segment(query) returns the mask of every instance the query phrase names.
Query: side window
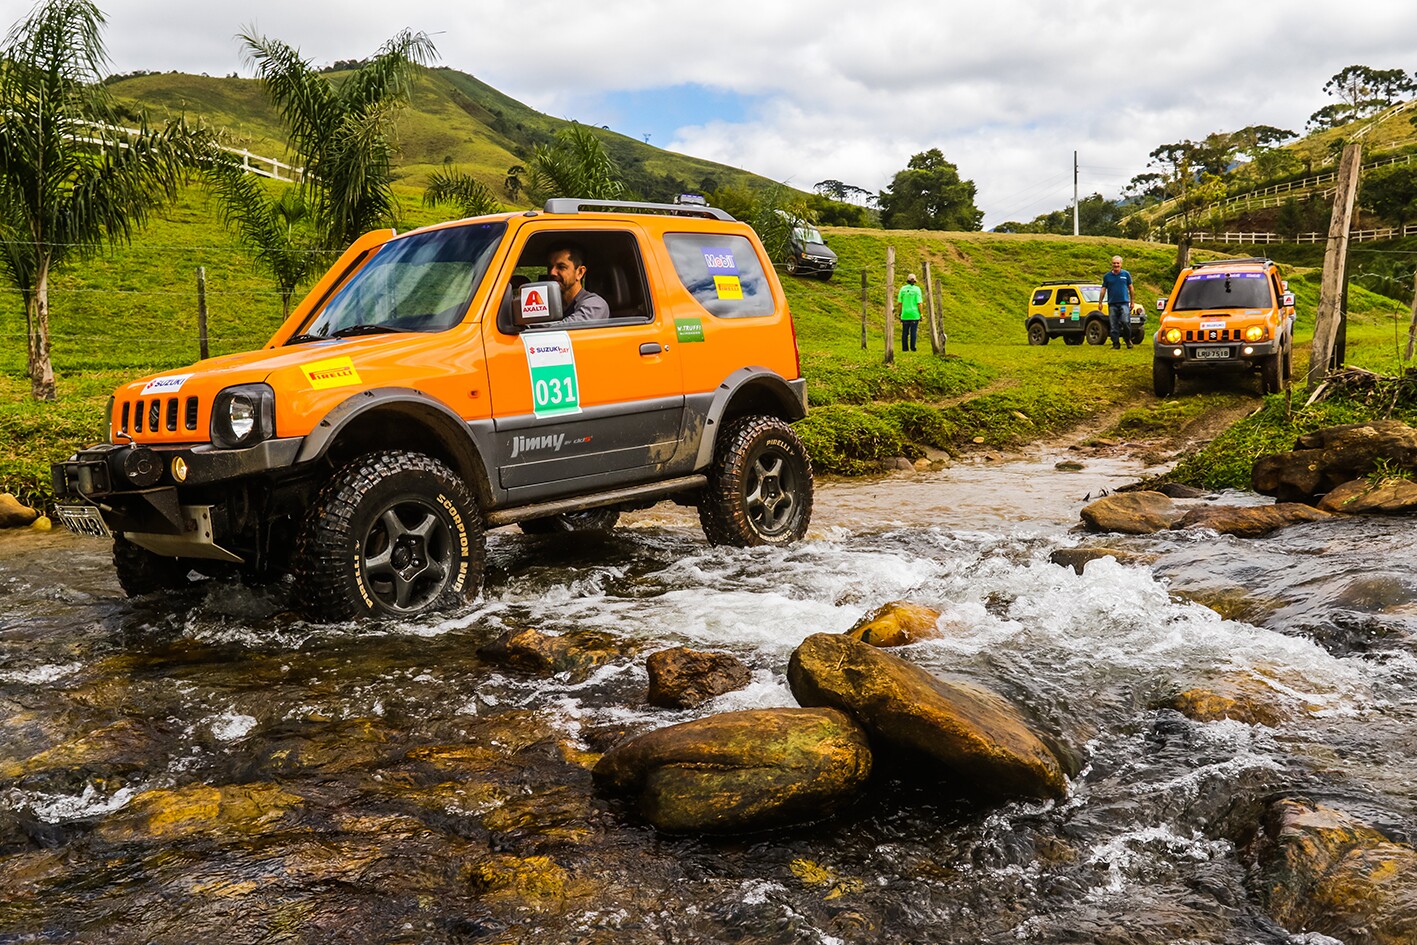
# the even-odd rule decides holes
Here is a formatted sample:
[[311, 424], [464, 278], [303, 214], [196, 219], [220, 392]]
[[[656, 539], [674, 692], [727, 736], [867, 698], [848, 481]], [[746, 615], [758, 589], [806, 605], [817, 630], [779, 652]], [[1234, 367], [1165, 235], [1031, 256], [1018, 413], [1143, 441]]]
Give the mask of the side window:
[[1063, 305], [1079, 304], [1079, 297], [1077, 291], [1071, 288], [1066, 288], [1058, 290], [1058, 304]]
[[511, 333], [513, 300], [526, 282], [549, 280], [549, 259], [569, 247], [584, 265], [580, 291], [590, 293], [604, 301], [607, 316], [593, 319], [556, 322], [540, 327], [547, 330], [582, 329], [650, 321], [653, 316], [641, 252], [635, 234], [627, 231], [577, 231], [539, 231], [529, 238], [502, 288], [503, 303], [498, 322], [504, 332]]
[[703, 308], [712, 315], [724, 318], [769, 316], [775, 312], [775, 305], [768, 280], [751, 242], [743, 236], [700, 234], [667, 234], [664, 238], [676, 272], [683, 285]]
[[1276, 273], [1271, 270], [1270, 277], [1271, 288], [1274, 298], [1274, 307], [1282, 307], [1283, 301], [1283, 292]]
[[1053, 291], [1053, 289], [1037, 289], [1033, 296], [1031, 304], [1036, 306], [1047, 304]]

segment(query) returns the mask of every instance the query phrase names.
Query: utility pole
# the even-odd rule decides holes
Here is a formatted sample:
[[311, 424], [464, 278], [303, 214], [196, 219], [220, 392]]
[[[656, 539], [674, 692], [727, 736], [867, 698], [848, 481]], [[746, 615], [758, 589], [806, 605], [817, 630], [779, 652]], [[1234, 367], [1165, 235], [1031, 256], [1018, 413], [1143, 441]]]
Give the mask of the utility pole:
[[1078, 152], [1074, 150], [1074, 162], [1073, 172], [1074, 192], [1073, 215], [1073, 234], [1075, 237], [1079, 235], [1079, 222], [1078, 157]]
[[1328, 235], [1318, 308], [1306, 386], [1312, 392], [1332, 368], [1340, 326], [1342, 301], [1346, 279], [1346, 261], [1350, 228], [1359, 175], [1361, 170], [1361, 145], [1353, 141], [1345, 146], [1336, 178], [1334, 200]]

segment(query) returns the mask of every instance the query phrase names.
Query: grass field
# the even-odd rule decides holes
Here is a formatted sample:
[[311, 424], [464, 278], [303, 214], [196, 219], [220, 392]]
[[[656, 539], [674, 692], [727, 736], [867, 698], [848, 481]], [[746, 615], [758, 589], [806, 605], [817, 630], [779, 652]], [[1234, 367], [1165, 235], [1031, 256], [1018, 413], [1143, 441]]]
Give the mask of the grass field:
[[[795, 317], [812, 415], [800, 426], [821, 471], [850, 474], [871, 471], [887, 456], [920, 456], [928, 446], [948, 450], [1019, 445], [1103, 416], [1118, 416], [1118, 434], [1138, 436], [1174, 428], [1212, 407], [1258, 397], [1252, 382], [1207, 395], [1184, 383], [1180, 397], [1161, 402], [1150, 393], [1150, 344], [1127, 352], [1104, 347], [1027, 346], [1022, 321], [1027, 297], [1036, 281], [1099, 275], [1113, 252], [1123, 254], [1145, 302], [1169, 289], [1175, 249], [1162, 245], [1084, 237], [832, 229], [826, 232], [842, 263], [833, 280], [782, 277]], [[195, 186], [127, 246], [59, 273], [51, 294], [53, 353], [61, 400], [55, 404], [32, 403], [24, 376], [24, 312], [14, 290], [0, 290], [0, 487], [41, 502], [48, 496], [48, 462], [102, 436], [103, 406], [113, 387], [137, 375], [180, 367], [197, 359], [195, 270], [206, 269], [211, 354], [218, 355], [260, 346], [280, 322], [280, 298], [216, 221], [214, 199]], [[933, 358], [922, 332], [922, 350], [884, 366], [885, 246], [895, 247], [897, 284], [929, 262], [941, 285], [948, 356]], [[1402, 305], [1354, 287], [1347, 354], [1351, 363], [1391, 373], [1398, 367], [1408, 318]], [[1291, 270], [1290, 284], [1298, 296], [1300, 344], [1310, 337], [1317, 300], [1317, 270]], [[422, 207], [415, 189], [402, 189], [403, 228], [436, 221], [441, 215]], [[861, 346], [862, 277], [865, 273], [868, 316], [867, 345]]]

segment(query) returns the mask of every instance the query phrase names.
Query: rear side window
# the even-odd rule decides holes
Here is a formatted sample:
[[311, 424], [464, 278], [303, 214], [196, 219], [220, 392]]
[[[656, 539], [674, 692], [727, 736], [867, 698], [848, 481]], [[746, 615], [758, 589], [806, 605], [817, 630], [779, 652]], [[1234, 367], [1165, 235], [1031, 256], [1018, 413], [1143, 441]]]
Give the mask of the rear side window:
[[664, 239], [677, 274], [683, 285], [705, 310], [716, 317], [727, 318], [768, 316], [775, 312], [775, 305], [767, 277], [750, 241], [743, 236], [700, 234], [667, 234]]
[[1046, 304], [1051, 296], [1053, 290], [1049, 289], [1039, 289], [1034, 292], [1031, 304], [1036, 306]]

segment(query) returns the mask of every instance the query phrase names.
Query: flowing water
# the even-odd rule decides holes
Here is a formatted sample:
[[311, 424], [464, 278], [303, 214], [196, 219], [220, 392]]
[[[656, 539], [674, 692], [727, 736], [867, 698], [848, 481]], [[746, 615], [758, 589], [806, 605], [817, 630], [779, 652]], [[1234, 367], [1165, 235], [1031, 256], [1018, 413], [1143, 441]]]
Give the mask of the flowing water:
[[[1417, 762], [1413, 756], [1417, 582], [1411, 524], [1397, 520], [1318, 522], [1255, 541], [1191, 532], [1106, 540], [1143, 563], [1094, 560], [1080, 573], [1048, 562], [1051, 550], [1093, 540], [1072, 529], [1085, 496], [1137, 477], [1126, 461], [1089, 460], [1081, 472], [1059, 472], [1051, 456], [821, 487], [810, 540], [785, 550], [708, 548], [686, 511], [667, 505], [636, 515], [608, 537], [530, 538], [508, 528], [491, 534], [487, 591], [469, 611], [397, 626], [310, 626], [285, 611], [281, 589], [210, 583], [170, 597], [129, 601], [120, 596], [102, 544], [61, 534], [0, 534], [0, 942], [214, 942], [1297, 943], [1263, 912], [1248, 851], [1267, 802], [1288, 795], [1338, 802], [1401, 838], [1417, 823]], [[903, 597], [941, 610], [943, 636], [897, 652], [927, 668], [972, 677], [1020, 704], [1075, 771], [1064, 801], [972, 807], [932, 782], [879, 779], [846, 815], [811, 827], [726, 839], [662, 836], [592, 787], [587, 764], [624, 735], [716, 712], [794, 704], [783, 674], [792, 649], [810, 633], [843, 631], [880, 604]], [[751, 685], [691, 712], [648, 707], [644, 656], [672, 644], [733, 653], [753, 669]], [[1194, 722], [1157, 704], [1176, 691], [1226, 678], [1258, 688], [1289, 717], [1276, 726]], [[489, 663], [476, 652], [507, 629], [527, 627], [570, 638], [594, 660], [548, 678]]]

